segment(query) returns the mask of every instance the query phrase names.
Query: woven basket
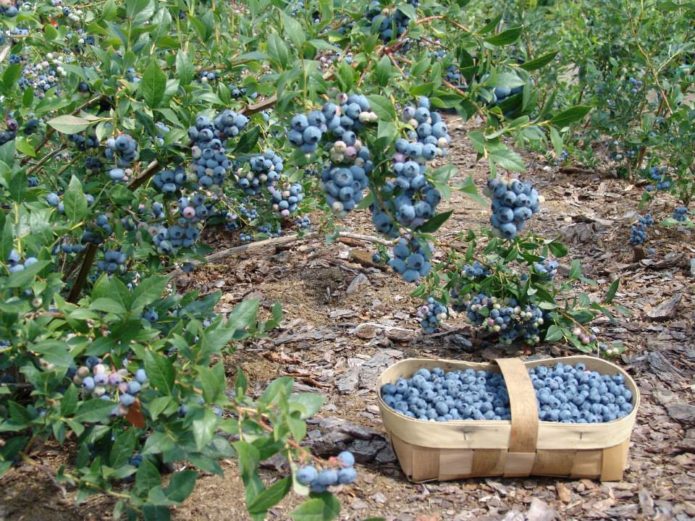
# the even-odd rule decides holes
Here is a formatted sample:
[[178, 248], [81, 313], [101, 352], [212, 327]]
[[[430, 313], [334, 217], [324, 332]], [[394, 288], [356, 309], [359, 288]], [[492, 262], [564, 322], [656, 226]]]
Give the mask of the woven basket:
[[[473, 363], [449, 360], [407, 359], [393, 365], [383, 372], [378, 381], [378, 401], [383, 421], [403, 471], [411, 481], [450, 480], [474, 477], [502, 476], [507, 477], [545, 476], [599, 479], [603, 481], [620, 481], [627, 462], [630, 435], [634, 426], [640, 398], [638, 389], [630, 376], [614, 364], [587, 355], [523, 362], [519, 359], [501, 359], [493, 363]], [[399, 377], [411, 377], [418, 369], [440, 367], [446, 371], [469, 369], [502, 372], [510, 398], [511, 420], [462, 420], [443, 422], [419, 421], [401, 414], [387, 406], [382, 399], [379, 391], [382, 385], [395, 382]], [[539, 365], [551, 366], [560, 362], [570, 364], [584, 363], [588, 369], [604, 374], [621, 374], [633, 395], [633, 409], [629, 415], [608, 423], [578, 424], [539, 421], [535, 393], [527, 369]]]

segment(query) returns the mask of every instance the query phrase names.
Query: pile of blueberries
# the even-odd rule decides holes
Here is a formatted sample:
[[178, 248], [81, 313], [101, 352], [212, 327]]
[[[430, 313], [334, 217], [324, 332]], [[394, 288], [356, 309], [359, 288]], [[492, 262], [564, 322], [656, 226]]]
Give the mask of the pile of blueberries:
[[677, 221], [680, 222], [685, 222], [688, 218], [688, 216], [689, 212], [687, 207], [682, 206], [674, 209], [672, 214], [672, 218]]
[[[508, 393], [502, 375], [496, 372], [478, 371], [471, 369], [444, 372], [443, 368], [421, 368], [410, 378], [399, 378], [396, 382], [383, 385], [380, 390], [382, 399], [387, 406], [408, 417], [426, 421], [478, 420], [507, 420], [511, 419]], [[587, 369], [584, 363], [573, 365], [558, 363], [553, 366], [537, 366], [528, 370], [535, 392], [541, 421], [568, 423], [598, 423], [614, 421], [629, 414], [633, 408], [633, 395], [626, 385], [622, 375], [604, 375]]]
[[654, 224], [654, 219], [649, 213], [639, 218], [638, 222], [632, 225], [631, 230], [629, 242], [632, 246], [637, 246], [645, 243], [648, 238], [647, 229], [650, 226]]
[[465, 303], [465, 309], [468, 319], [475, 325], [490, 333], [499, 334], [500, 340], [506, 344], [510, 344], [517, 340], [523, 339], [527, 344], [533, 345], [540, 342], [541, 332], [540, 328], [544, 323], [546, 318], [544, 313], [538, 306], [530, 304], [523, 307], [513, 298], [499, 299], [482, 293], [478, 293]]
[[441, 323], [448, 315], [448, 309], [444, 304], [438, 301], [433, 297], [428, 297], [425, 305], [421, 306], [418, 310], [417, 314], [420, 319], [420, 325], [426, 333], [431, 334], [437, 332]]
[[354, 467], [355, 459], [353, 454], [348, 451], [343, 451], [335, 458], [338, 468], [329, 468], [318, 471], [313, 465], [303, 466], [297, 470], [296, 477], [297, 481], [301, 484], [309, 487], [311, 492], [318, 493], [325, 492], [329, 487], [344, 484], [351, 484], [356, 480], [357, 474]]
[[512, 240], [524, 229], [526, 221], [534, 214], [540, 210], [539, 193], [530, 183], [514, 179], [509, 182], [496, 178], [488, 181], [487, 186], [492, 198], [492, 215], [490, 220], [492, 225], [505, 239]]
[[98, 357], [90, 356], [85, 360], [84, 366], [70, 368], [67, 373], [68, 377], [77, 385], [81, 387], [85, 395], [91, 396], [108, 401], [119, 401], [111, 413], [115, 416], [125, 416], [130, 406], [134, 404], [139, 393], [148, 380], [146, 372], [143, 368], [137, 369], [133, 375], [126, 369], [115, 370], [108, 367]]
[[393, 257], [388, 261], [389, 266], [407, 282], [412, 283], [427, 275], [431, 269], [431, 265], [429, 261], [431, 254], [418, 240], [413, 238], [409, 239], [401, 237], [393, 249]]
[[22, 257], [16, 250], [12, 249], [9, 254], [7, 259], [8, 267], [8, 271], [11, 273], [15, 273], [23, 271], [27, 268], [37, 263], [38, 259], [32, 256], [25, 258], [22, 262]]

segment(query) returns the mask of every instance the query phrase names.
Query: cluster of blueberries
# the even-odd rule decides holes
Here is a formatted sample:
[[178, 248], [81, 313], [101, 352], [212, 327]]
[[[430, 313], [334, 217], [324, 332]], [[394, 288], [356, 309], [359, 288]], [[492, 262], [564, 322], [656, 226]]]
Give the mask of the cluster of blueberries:
[[23, 271], [27, 268], [37, 263], [38, 259], [32, 256], [26, 257], [22, 262], [22, 257], [16, 250], [12, 249], [9, 254], [7, 259], [8, 267], [8, 271], [11, 273], [15, 273]]
[[420, 241], [414, 238], [409, 239], [402, 237], [397, 242], [393, 249], [393, 257], [388, 261], [389, 266], [407, 282], [411, 283], [416, 282], [422, 277], [426, 276], [431, 270], [431, 265], [429, 261], [431, 254], [429, 248], [425, 248]]
[[638, 222], [632, 225], [630, 234], [629, 243], [634, 246], [637, 246], [645, 243], [648, 238], [647, 229], [650, 226], [654, 224], [654, 220], [651, 214], [647, 214], [639, 218]]
[[543, 259], [542, 261], [533, 263], [533, 270], [535, 274], [541, 277], [545, 280], [552, 280], [556, 276], [558, 268], [558, 262], [552, 259]]
[[267, 150], [260, 154], [251, 156], [248, 160], [249, 171], [245, 171], [239, 170], [236, 175], [237, 185], [248, 195], [258, 195], [263, 187], [270, 188], [279, 180], [284, 167], [283, 158], [271, 150]]
[[18, 6], [14, 4], [8, 5], [0, 4], [0, 15], [10, 18], [16, 17], [19, 12]]
[[181, 247], [188, 248], [193, 246], [200, 236], [200, 230], [195, 224], [189, 223], [185, 218], [181, 218], [178, 223], [169, 227], [163, 226], [154, 229], [152, 235], [154, 243], [159, 253], [167, 255], [174, 253]]
[[666, 169], [661, 167], [653, 166], [646, 171], [648, 178], [655, 182], [655, 184], [651, 184], [646, 187], [647, 191], [659, 190], [660, 191], [665, 191], [669, 190], [672, 186], [672, 182], [671, 178], [667, 174]]
[[[374, 27], [378, 29], [379, 35], [383, 42], [388, 42], [401, 36], [406, 32], [409, 24], [409, 20], [408, 16], [398, 9], [387, 10], [382, 8], [381, 3], [377, 0], [373, 0], [367, 7], [365, 15], [366, 20]], [[417, 0], [408, 0], [408, 4], [417, 7], [420, 2]]]
[[6, 126], [6, 130], [0, 131], [0, 146], [1, 146], [15, 139], [18, 126], [18, 124], [16, 120], [12, 118], [7, 118], [5, 121]]
[[[364, 167], [356, 164], [343, 166], [331, 164], [324, 169], [321, 177], [322, 185], [326, 195], [326, 199], [331, 208], [338, 213], [352, 211], [363, 198], [363, 191], [367, 188], [368, 184], [367, 172]], [[368, 150], [364, 146], [362, 150]]]
[[156, 310], [152, 308], [147, 308], [147, 309], [143, 311], [142, 318], [151, 323], [152, 323], [156, 322], [159, 318], [159, 316]]
[[115, 159], [117, 166], [121, 168], [128, 168], [138, 157], [138, 143], [133, 137], [127, 134], [122, 134], [117, 137], [107, 139], [106, 144], [105, 155], [108, 160]]
[[305, 215], [305, 216], [298, 217], [295, 222], [296, 226], [301, 229], [305, 230], [310, 228], [311, 226], [311, 221], [310, 217]]
[[319, 143], [323, 135], [328, 130], [326, 114], [330, 114], [329, 109], [334, 104], [326, 104], [321, 111], [312, 111], [307, 114], [299, 114], [294, 116], [291, 121], [288, 133], [288, 139], [292, 145], [300, 149], [302, 152], [307, 154], [316, 152]]
[[427, 162], [446, 154], [445, 149], [450, 142], [448, 130], [439, 113], [430, 110], [429, 98], [421, 97], [418, 101], [418, 106], [407, 106], [403, 111], [403, 119], [412, 129], [408, 131], [408, 137], [411, 141], [401, 138], [396, 141], [392, 167], [396, 178], [387, 181], [383, 189], [384, 194], [394, 197], [388, 201], [388, 211], [376, 205], [372, 205], [373, 221], [378, 231], [390, 236], [396, 232], [397, 228], [390, 218], [391, 213], [401, 225], [411, 228], [417, 228], [433, 217], [437, 206], [441, 200], [441, 194], [425, 177]]
[[287, 218], [298, 209], [298, 205], [304, 198], [303, 188], [301, 184], [298, 183], [294, 183], [285, 189], [279, 189], [275, 187], [270, 187], [270, 192], [272, 200], [272, 207], [274, 211], [278, 212], [282, 218]]
[[70, 141], [75, 145], [78, 150], [83, 151], [94, 148], [98, 148], [99, 142], [95, 134], [89, 134], [85, 135], [81, 133], [76, 133], [68, 136], [69, 141]]
[[354, 467], [355, 459], [353, 454], [348, 451], [342, 451], [335, 459], [338, 468], [327, 468], [319, 471], [312, 465], [303, 466], [296, 471], [296, 478], [299, 483], [309, 487], [311, 492], [319, 493], [325, 492], [329, 487], [344, 484], [351, 484], [356, 480], [357, 474]]
[[[490, 333], [499, 334], [500, 340], [506, 344], [510, 344], [517, 340], [523, 340], [528, 344], [533, 345], [539, 343], [541, 339], [541, 327], [545, 321], [545, 314], [537, 305], [527, 305], [523, 307], [513, 298], [501, 299], [480, 292], [461, 304], [456, 304], [454, 308], [465, 309], [468, 319], [475, 325]], [[453, 291], [452, 296], [457, 297]]]
[[[213, 185], [222, 185], [231, 166], [231, 162], [227, 157], [225, 147], [223, 142], [224, 138], [216, 127], [217, 125], [207, 117], [201, 115], [196, 118], [195, 126], [188, 128], [188, 134], [193, 142], [191, 153], [193, 159], [192, 166], [192, 175], [193, 181], [198, 183], [201, 188], [208, 188]], [[224, 124], [228, 118], [232, 125], [234, 124], [234, 116], [225, 117]]]
[[127, 255], [119, 250], [108, 250], [105, 251], [103, 260], [99, 260], [96, 265], [98, 270], [105, 272], [108, 274], [113, 274], [119, 271], [123, 271], [125, 268], [125, 264], [127, 260]]
[[184, 187], [187, 180], [187, 176], [183, 167], [177, 167], [174, 171], [168, 170], [163, 170], [154, 175], [152, 181], [154, 186], [160, 191], [165, 194], [173, 194]]
[[195, 193], [191, 195], [182, 197], [178, 200], [178, 206], [179, 214], [181, 219], [179, 223], [180, 224], [185, 226], [192, 222], [198, 222], [205, 219], [210, 216], [212, 209], [211, 205], [209, 205], [206, 196], [200, 193]]
[[420, 324], [424, 331], [429, 334], [435, 333], [439, 328], [440, 323], [448, 316], [448, 310], [446, 306], [432, 297], [428, 297], [425, 305], [421, 306], [418, 310], [417, 314], [420, 319]]
[[136, 401], [136, 397], [147, 382], [148, 378], [145, 370], [141, 368], [136, 370], [132, 375], [127, 369], [113, 370], [106, 365], [98, 357], [90, 356], [85, 361], [85, 365], [69, 368], [67, 375], [75, 384], [81, 386], [85, 394], [107, 401], [118, 401], [111, 414], [115, 416], [125, 416], [130, 406]]
[[674, 209], [672, 214], [672, 218], [677, 221], [680, 222], [685, 222], [688, 218], [688, 216], [689, 212], [687, 207], [683, 206]]
[[463, 267], [463, 274], [468, 278], [473, 280], [487, 277], [491, 273], [486, 266], [482, 265], [479, 261], [475, 261], [471, 264], [468, 264]]
[[[380, 391], [385, 404], [403, 415], [425, 421], [478, 420], [509, 420], [511, 416], [508, 392], [502, 375], [496, 372], [476, 371], [472, 369], [445, 371], [441, 368], [421, 368], [410, 378], [399, 378], [396, 382], [383, 385]], [[535, 392], [541, 421], [568, 423], [598, 423], [614, 421], [629, 414], [633, 410], [632, 393], [626, 386], [622, 375], [605, 375], [589, 370], [581, 363], [574, 365], [559, 363], [553, 366], [537, 366], [528, 370]]]
[[495, 178], [488, 181], [487, 185], [492, 197], [492, 215], [490, 221], [492, 225], [505, 239], [512, 240], [524, 229], [526, 221], [534, 214], [540, 210], [539, 193], [530, 183], [515, 179], [508, 182]]
[[198, 74], [198, 80], [204, 83], [216, 81], [217, 77], [217, 73], [213, 71], [200, 71]]

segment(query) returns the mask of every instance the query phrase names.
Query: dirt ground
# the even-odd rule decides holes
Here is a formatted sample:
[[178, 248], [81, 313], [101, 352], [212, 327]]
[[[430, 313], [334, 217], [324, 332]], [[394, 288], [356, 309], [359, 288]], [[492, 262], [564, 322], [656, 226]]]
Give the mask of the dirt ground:
[[[273, 249], [230, 258], [178, 279], [180, 287], [223, 292], [219, 311], [227, 311], [243, 298], [259, 297], [267, 308], [279, 300], [284, 309], [283, 325], [265, 338], [242, 346], [226, 360], [230, 371], [239, 366], [249, 375], [252, 389], [261, 390], [268, 381], [283, 375], [295, 376], [297, 389], [325, 393], [328, 402], [309, 427], [308, 444], [317, 455], [331, 455], [347, 447], [358, 456], [358, 483], [336, 491], [342, 505], [340, 520], [363, 520], [374, 516], [396, 521], [603, 519], [695, 519], [695, 407], [692, 400], [695, 369], [695, 283], [689, 264], [695, 253], [693, 230], [652, 227], [646, 257], [636, 260], [628, 238], [642, 188], [600, 172], [569, 173], [537, 156], [527, 154], [528, 175], [546, 199], [541, 211], [531, 222], [531, 229], [550, 238], [560, 236], [570, 248], [569, 258], [581, 259], [585, 274], [598, 282], [598, 288], [581, 288], [598, 299], [616, 276], [622, 280], [616, 299], [633, 313], [612, 323], [602, 318], [595, 323], [595, 333], [606, 342], [622, 342], [627, 350], [616, 360], [635, 378], [643, 396], [630, 450], [629, 466], [622, 482], [602, 483], [593, 481], [536, 478], [520, 479], [474, 479], [455, 482], [412, 484], [405, 479], [384, 436], [373, 385], [379, 372], [398, 359], [416, 356], [481, 361], [520, 353], [474, 339], [463, 317], [451, 317], [441, 334], [422, 335], [415, 312], [419, 301], [409, 296], [411, 288], [390, 271], [355, 261], [362, 250], [374, 251], [374, 244], [354, 239], [328, 244], [316, 236]], [[73, 491], [62, 492], [39, 468], [19, 467], [0, 480], [0, 520], [110, 519], [108, 500], [96, 499], [79, 508], [73, 506]], [[242, 486], [233, 462], [228, 461], [224, 477], [203, 476], [191, 497], [173, 513], [176, 520], [246, 520]], [[459, 232], [482, 226], [489, 217], [488, 210], [457, 190], [442, 206], [455, 210], [451, 219], [438, 233], [437, 255], [442, 258], [448, 248], [460, 247]], [[485, 164], [478, 164], [465, 138], [466, 126], [453, 118], [449, 125], [454, 139], [451, 157], [460, 170], [455, 184], [471, 174], [481, 190], [488, 174]], [[367, 212], [355, 212], [341, 223], [346, 231], [374, 235]], [[659, 195], [649, 208], [657, 221], [669, 215], [676, 202], [669, 196]], [[291, 496], [270, 512], [268, 519], [284, 520], [301, 499]], [[267, 461], [263, 469], [268, 482], [288, 472], [282, 461]], [[41, 453], [46, 469], [57, 467], [61, 453], [49, 446]], [[573, 354], [561, 346], [540, 346], [531, 356]]]

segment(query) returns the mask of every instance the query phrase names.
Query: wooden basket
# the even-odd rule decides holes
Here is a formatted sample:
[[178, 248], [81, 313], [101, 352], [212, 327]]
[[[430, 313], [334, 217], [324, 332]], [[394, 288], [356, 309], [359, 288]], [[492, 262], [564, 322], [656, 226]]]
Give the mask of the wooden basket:
[[[638, 389], [630, 376], [617, 366], [604, 360], [586, 356], [572, 356], [524, 362], [516, 358], [498, 360], [494, 363], [474, 363], [450, 360], [408, 359], [398, 362], [383, 372], [378, 381], [378, 401], [383, 421], [403, 471], [411, 481], [448, 480], [476, 477], [501, 476], [508, 477], [545, 476], [599, 479], [603, 481], [620, 481], [626, 467], [630, 437], [635, 421], [640, 398]], [[395, 382], [399, 377], [411, 377], [418, 369], [440, 367], [446, 371], [471, 369], [502, 372], [510, 398], [511, 420], [461, 420], [438, 422], [416, 420], [396, 412], [382, 401], [380, 390], [382, 385]], [[584, 363], [588, 369], [604, 374], [621, 374], [633, 395], [633, 408], [629, 415], [611, 422], [586, 424], [576, 424], [539, 421], [535, 393], [527, 369], [539, 365], [553, 366], [560, 362], [570, 364]]]

